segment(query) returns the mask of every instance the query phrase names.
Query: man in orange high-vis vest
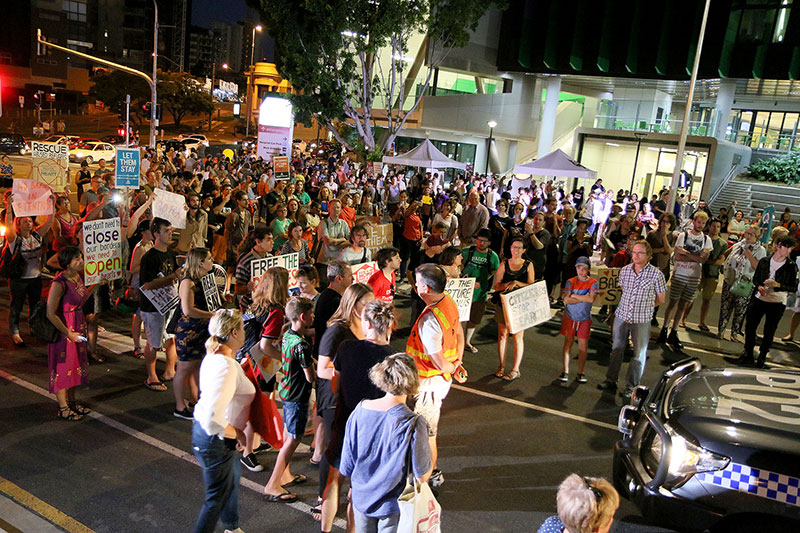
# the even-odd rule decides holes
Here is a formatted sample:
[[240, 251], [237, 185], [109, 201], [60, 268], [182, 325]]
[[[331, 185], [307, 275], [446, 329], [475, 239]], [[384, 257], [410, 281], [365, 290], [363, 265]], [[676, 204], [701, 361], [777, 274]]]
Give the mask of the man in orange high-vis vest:
[[436, 443], [436, 438], [442, 402], [449, 391], [453, 378], [460, 382], [466, 381], [467, 373], [462, 364], [465, 343], [463, 331], [460, 325], [458, 309], [451, 297], [444, 292], [447, 280], [444, 270], [440, 266], [433, 264], [422, 264], [415, 271], [415, 276], [417, 292], [426, 305], [413, 327], [405, 350], [414, 357], [420, 375], [420, 384], [418, 393], [415, 397], [415, 412], [424, 417], [428, 424], [432, 465], [434, 469], [430, 479], [431, 486], [435, 488], [443, 483], [444, 477], [437, 467], [438, 449]]

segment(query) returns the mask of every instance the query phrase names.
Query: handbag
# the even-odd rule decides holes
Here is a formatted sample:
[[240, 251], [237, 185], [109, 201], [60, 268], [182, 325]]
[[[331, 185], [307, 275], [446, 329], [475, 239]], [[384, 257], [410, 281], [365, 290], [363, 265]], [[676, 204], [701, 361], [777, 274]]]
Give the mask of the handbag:
[[40, 300], [36, 305], [30, 317], [30, 322], [31, 334], [38, 339], [49, 344], [57, 342], [62, 334], [52, 323], [47, 316], [47, 304], [46, 300]]
[[397, 501], [400, 513], [397, 529], [398, 533], [441, 533], [441, 506], [436, 499], [427, 482], [419, 483], [414, 474], [411, 459], [411, 439], [409, 434], [408, 443], [408, 450], [406, 463], [408, 473], [405, 486]]
[[247, 377], [256, 388], [256, 393], [250, 407], [250, 414], [249, 419], [255, 431], [260, 434], [263, 440], [271, 445], [274, 449], [279, 450], [283, 444], [283, 422], [275, 401], [260, 391], [255, 375], [254, 369], [249, 358], [245, 358], [241, 364], [243, 370]]
[[744, 278], [738, 278], [733, 284], [730, 289], [731, 293], [739, 297], [748, 297], [751, 295], [754, 288], [754, 284], [750, 281]]
[[0, 277], [11, 279], [17, 279], [21, 277], [24, 272], [26, 266], [26, 262], [21, 252], [21, 238], [17, 237], [15, 241], [15, 249], [13, 253], [11, 252], [10, 243], [6, 242], [0, 257]]

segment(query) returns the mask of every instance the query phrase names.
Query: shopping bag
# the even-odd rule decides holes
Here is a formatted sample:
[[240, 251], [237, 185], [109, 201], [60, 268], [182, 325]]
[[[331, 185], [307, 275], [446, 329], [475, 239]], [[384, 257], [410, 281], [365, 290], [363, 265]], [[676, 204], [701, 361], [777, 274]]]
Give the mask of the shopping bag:
[[400, 517], [397, 530], [400, 533], [439, 533], [441, 529], [441, 507], [432, 492], [427, 482], [420, 484], [410, 471], [404, 490], [397, 499], [400, 512]]
[[274, 401], [268, 396], [262, 393], [255, 376], [254, 370], [249, 358], [245, 358], [242, 362], [241, 365], [247, 377], [253, 384], [256, 390], [256, 394], [251, 404], [250, 415], [250, 421], [255, 431], [261, 435], [262, 439], [268, 443], [275, 449], [280, 449], [283, 444], [283, 423], [282, 418]]

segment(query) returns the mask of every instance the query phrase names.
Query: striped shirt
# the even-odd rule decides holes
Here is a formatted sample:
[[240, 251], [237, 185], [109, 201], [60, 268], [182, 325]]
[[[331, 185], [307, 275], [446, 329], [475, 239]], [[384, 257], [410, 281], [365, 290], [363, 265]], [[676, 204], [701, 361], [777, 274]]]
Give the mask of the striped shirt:
[[619, 285], [622, 289], [622, 295], [616, 311], [616, 318], [625, 322], [634, 323], [646, 323], [651, 321], [655, 302], [656, 294], [666, 293], [666, 284], [664, 275], [660, 270], [648, 262], [637, 276], [634, 270], [634, 264], [627, 265], [619, 271]]

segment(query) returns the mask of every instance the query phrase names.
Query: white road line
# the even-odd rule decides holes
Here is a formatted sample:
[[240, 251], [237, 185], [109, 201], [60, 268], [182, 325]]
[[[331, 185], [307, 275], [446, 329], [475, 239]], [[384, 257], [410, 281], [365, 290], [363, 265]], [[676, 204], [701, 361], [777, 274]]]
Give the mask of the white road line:
[[556, 410], [530, 403], [505, 397], [491, 393], [463, 386], [464, 385], [453, 384], [452, 388], [480, 396], [522, 407], [529, 409], [538, 411], [553, 415], [615, 431], [618, 431], [617, 426], [566, 412]]
[[[199, 465], [194, 455], [132, 428], [96, 411], [91, 411], [88, 416], [173, 456], [199, 467]], [[32, 383], [0, 369], [0, 377], [5, 379], [41, 396], [54, 401], [53, 395], [46, 390]], [[241, 476], [240, 481], [241, 486], [245, 487], [255, 492], [259, 495], [263, 494], [263, 485]], [[313, 516], [311, 512], [312, 506], [302, 502], [298, 501], [288, 504], [283, 504], [309, 515]], [[336, 519], [334, 526], [344, 529], [346, 525], [345, 521], [341, 519]]]

